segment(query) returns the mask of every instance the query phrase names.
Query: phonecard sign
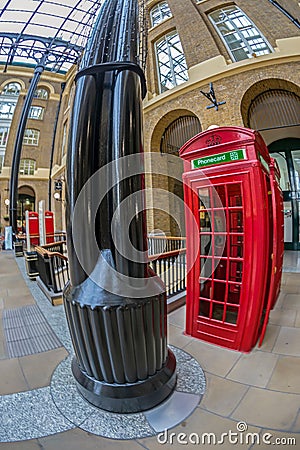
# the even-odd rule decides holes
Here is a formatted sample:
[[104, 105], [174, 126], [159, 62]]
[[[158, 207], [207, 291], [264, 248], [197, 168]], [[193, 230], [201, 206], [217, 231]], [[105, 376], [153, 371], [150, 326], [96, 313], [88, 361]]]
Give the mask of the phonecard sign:
[[238, 150], [227, 151], [229, 152], [220, 153], [200, 158], [195, 159], [191, 161], [192, 167], [192, 169], [197, 169], [213, 165], [226, 163], [231, 162], [239, 161], [247, 159], [246, 157], [246, 153], [245, 149], [236, 149]]

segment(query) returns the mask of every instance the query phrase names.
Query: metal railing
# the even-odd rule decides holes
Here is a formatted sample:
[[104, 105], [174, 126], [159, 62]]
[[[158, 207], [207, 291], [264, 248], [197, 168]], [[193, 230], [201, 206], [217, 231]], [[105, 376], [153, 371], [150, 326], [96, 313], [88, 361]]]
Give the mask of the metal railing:
[[174, 250], [169, 252], [151, 255], [149, 256], [150, 266], [154, 271], [163, 281], [166, 287], [166, 292], [168, 298], [172, 297], [186, 290], [186, 248], [183, 248], [179, 250]]
[[172, 252], [172, 251], [185, 249], [186, 245], [186, 238], [184, 237], [161, 236], [160, 235], [154, 236], [150, 235], [148, 238], [148, 253], [150, 256], [159, 254]]
[[[166, 287], [167, 298], [170, 298], [186, 290], [186, 248], [182, 246], [185, 244], [185, 238], [165, 237], [149, 237], [152, 246], [149, 251], [149, 264], [152, 269], [162, 280]], [[41, 246], [36, 246], [35, 250], [37, 254], [38, 260], [37, 264], [40, 278], [49, 291], [55, 293], [62, 292], [65, 285], [69, 280], [68, 259], [66, 255], [66, 241], [62, 240]], [[166, 252], [165, 248], [173, 249]], [[150, 252], [156, 249], [156, 253], [150, 253]]]
[[[46, 239], [48, 243], [64, 241], [66, 241], [66, 232], [60, 231], [62, 232], [55, 232], [54, 234], [50, 234], [46, 235]], [[17, 242], [21, 242], [23, 244], [23, 248], [25, 251], [27, 243], [26, 234], [26, 233], [17, 233], [16, 238]], [[38, 234], [34, 236], [31, 236], [31, 239], [36, 239], [38, 243], [39, 241], [39, 236]], [[31, 250], [34, 250], [35, 245], [31, 245]]]
[[42, 246], [36, 246], [35, 249], [38, 260], [37, 264], [40, 278], [43, 283], [49, 292], [56, 294], [62, 292], [64, 287], [69, 279], [68, 258], [63, 254], [64, 252], [65, 241], [60, 241]]

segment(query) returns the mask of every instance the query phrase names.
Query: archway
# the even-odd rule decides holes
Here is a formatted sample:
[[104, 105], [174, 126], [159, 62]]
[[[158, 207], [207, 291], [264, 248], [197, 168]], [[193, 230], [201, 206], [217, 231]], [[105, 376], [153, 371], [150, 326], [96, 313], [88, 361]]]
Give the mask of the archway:
[[[154, 191], [152, 202], [153, 208], [153, 220], [152, 229], [158, 229], [171, 236], [181, 236], [185, 235], [185, 224], [183, 206], [183, 187], [182, 183], [183, 163], [179, 155], [179, 150], [183, 144], [195, 135], [202, 131], [199, 119], [191, 111], [185, 110], [173, 110], [161, 118], [155, 128], [152, 136], [151, 149], [153, 151], [159, 152], [157, 158], [158, 159], [157, 166], [153, 165], [152, 170], [152, 187]], [[155, 194], [155, 188], [165, 191], [165, 195]], [[164, 175], [155, 176], [162, 172], [162, 167]]]
[[30, 211], [34, 211], [35, 209], [35, 193], [33, 189], [29, 186], [22, 186], [18, 188], [17, 210], [17, 223], [18, 231], [24, 231], [25, 221], [25, 213], [27, 210]]
[[300, 139], [294, 138], [285, 138], [271, 143], [268, 147], [271, 154], [277, 161], [280, 169], [281, 177], [280, 183], [283, 191], [284, 203], [285, 246], [285, 249], [300, 250], [300, 231], [299, 227], [300, 223]]
[[281, 176], [281, 187], [283, 191], [284, 198], [285, 228], [285, 249], [300, 250], [299, 237], [300, 186], [299, 182], [300, 166], [300, 87], [288, 81], [280, 79], [267, 79], [254, 84], [244, 95], [241, 108], [245, 126], [252, 128], [260, 132], [266, 143], [272, 156], [276, 159], [279, 165]]

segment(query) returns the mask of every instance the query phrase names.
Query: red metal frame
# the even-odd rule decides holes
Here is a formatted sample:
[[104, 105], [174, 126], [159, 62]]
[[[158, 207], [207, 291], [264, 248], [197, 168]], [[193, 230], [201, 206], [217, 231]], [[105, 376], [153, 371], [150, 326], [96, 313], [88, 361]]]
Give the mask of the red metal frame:
[[54, 242], [54, 213], [51, 211], [45, 211], [44, 216], [45, 224], [46, 244]]
[[[248, 352], [255, 345], [260, 334], [264, 333], [270, 309], [278, 296], [282, 263], [282, 253], [274, 245], [277, 240], [277, 233], [282, 233], [280, 208], [278, 204], [280, 189], [275, 176], [276, 171], [261, 136], [253, 130], [235, 127], [222, 127], [199, 134], [182, 147], [180, 155], [184, 160], [184, 187], [186, 210], [188, 276], [187, 281], [187, 310], [186, 333], [209, 342], [237, 350]], [[277, 270], [277, 277], [273, 276], [275, 263]], [[200, 169], [194, 167], [201, 164], [205, 165]], [[187, 215], [188, 210], [192, 211], [193, 222], [191, 215]], [[206, 269], [199, 271], [205, 262]], [[211, 266], [211, 273], [206, 272]], [[223, 242], [224, 248], [219, 247]]]
[[37, 212], [31, 211], [28, 214], [29, 228], [30, 229], [25, 231], [30, 235], [30, 243], [32, 246], [39, 245], [39, 217]]

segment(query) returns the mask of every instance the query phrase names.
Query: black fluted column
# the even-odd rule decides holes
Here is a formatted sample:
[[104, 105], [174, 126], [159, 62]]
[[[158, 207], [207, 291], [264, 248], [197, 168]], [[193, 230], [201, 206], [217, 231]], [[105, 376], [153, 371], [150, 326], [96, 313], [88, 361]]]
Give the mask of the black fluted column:
[[15, 142], [12, 163], [11, 168], [10, 187], [9, 185], [10, 193], [10, 224], [12, 227], [13, 235], [15, 236], [17, 232], [17, 208], [18, 186], [19, 169], [21, 156], [22, 146], [26, 124], [28, 117], [29, 112], [33, 97], [39, 80], [44, 68], [42, 64], [36, 66], [33, 77], [30, 84], [28, 91], [25, 98], [24, 104], [22, 109]]
[[142, 136], [142, 114], [141, 99], [145, 92], [145, 79], [138, 60], [138, 0], [107, 0], [102, 7], [84, 55], [80, 70], [76, 78], [76, 89], [72, 117], [67, 162], [66, 204], [67, 242], [70, 267], [70, 282], [64, 293], [64, 304], [75, 353], [72, 368], [79, 392], [91, 403], [108, 411], [129, 413], [148, 409], [162, 402], [174, 389], [176, 382], [176, 363], [174, 355], [167, 347], [166, 296], [164, 287], [151, 271], [147, 261], [147, 243], [145, 211]]

